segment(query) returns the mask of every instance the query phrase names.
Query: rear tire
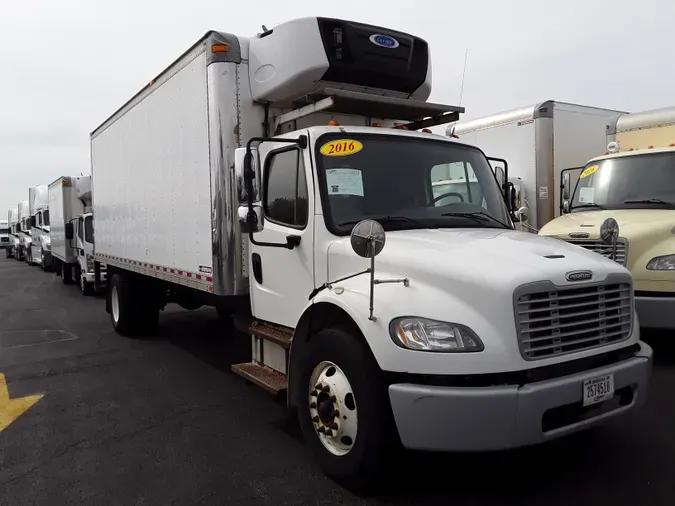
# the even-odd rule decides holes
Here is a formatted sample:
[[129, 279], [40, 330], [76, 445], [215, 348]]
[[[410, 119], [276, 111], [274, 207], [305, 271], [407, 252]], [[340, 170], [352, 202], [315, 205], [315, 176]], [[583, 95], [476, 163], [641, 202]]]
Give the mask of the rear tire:
[[[385, 473], [392, 451], [400, 441], [395, 431], [387, 390], [382, 378], [380, 369], [360, 336], [353, 336], [347, 331], [337, 328], [327, 328], [313, 335], [302, 352], [300, 370], [300, 386], [298, 412], [300, 426], [307, 444], [322, 471], [337, 482], [354, 491], [367, 492], [377, 487]], [[317, 391], [313, 381], [329, 388], [329, 392]], [[329, 436], [325, 435], [330, 427], [337, 423], [338, 430], [332, 429]]]
[[114, 329], [118, 334], [127, 337], [137, 337], [142, 334], [152, 334], [156, 331], [158, 326], [159, 310], [151, 293], [142, 282], [135, 283], [131, 276], [115, 273], [109, 281], [110, 313], [111, 321]]

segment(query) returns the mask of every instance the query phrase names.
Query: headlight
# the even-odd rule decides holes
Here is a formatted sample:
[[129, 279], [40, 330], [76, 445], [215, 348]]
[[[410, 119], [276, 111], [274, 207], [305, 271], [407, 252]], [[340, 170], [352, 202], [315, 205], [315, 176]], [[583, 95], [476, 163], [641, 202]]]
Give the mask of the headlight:
[[46, 249], [50, 249], [51, 243], [51, 241], [49, 237], [48, 236], [43, 239], [44, 248], [45, 247]]
[[390, 325], [390, 335], [394, 342], [401, 347], [413, 350], [445, 352], [479, 352], [484, 350], [484, 345], [473, 331], [467, 327], [459, 324], [443, 322], [419, 317], [401, 317], [393, 320]]
[[647, 270], [675, 270], [675, 255], [666, 255], [653, 258], [649, 261], [646, 267]]

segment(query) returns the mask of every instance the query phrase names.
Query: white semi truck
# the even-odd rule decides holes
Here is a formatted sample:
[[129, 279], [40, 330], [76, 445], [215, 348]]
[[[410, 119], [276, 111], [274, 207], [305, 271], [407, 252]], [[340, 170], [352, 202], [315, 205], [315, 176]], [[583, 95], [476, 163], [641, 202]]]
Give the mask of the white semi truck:
[[30, 265], [40, 265], [44, 271], [51, 270], [52, 264], [50, 234], [49, 205], [48, 198], [48, 185], [39, 185], [34, 187], [29, 188], [29, 204], [31, 235], [31, 247], [26, 253], [26, 262]]
[[15, 252], [14, 259], [21, 261], [25, 261], [27, 253], [31, 246], [31, 237], [30, 218], [29, 201], [25, 200], [18, 203], [18, 217], [19, 221], [17, 229], [18, 231], [18, 250], [17, 248], [18, 256]]
[[[78, 283], [83, 294], [88, 295], [93, 293], [99, 288], [94, 282], [93, 231], [91, 176], [62, 176], [50, 184], [48, 189], [51, 220], [52, 251], [57, 273], [61, 278], [64, 284]], [[100, 286], [105, 282], [105, 266], [99, 273]]]
[[[583, 429], [641, 405], [647, 393], [652, 361], [652, 349], [639, 339], [630, 274], [623, 266], [576, 246], [515, 230], [508, 208], [485, 154], [478, 148], [419, 130], [456, 120], [462, 108], [425, 102], [431, 90], [431, 62], [425, 40], [389, 29], [336, 19], [307, 18], [287, 22], [250, 38], [211, 30], [91, 133], [96, 272], [105, 263], [109, 278], [106, 306], [116, 333], [134, 337], [157, 329], [159, 310], [172, 301], [190, 309], [208, 304], [234, 316], [251, 336], [251, 362], [233, 365], [234, 372], [273, 393], [285, 392], [288, 405], [296, 410], [306, 440], [324, 473], [352, 486], [367, 486], [386, 466], [388, 451], [399, 440], [405, 448], [442, 451], [496, 450], [539, 443]], [[464, 167], [468, 187], [435, 194], [433, 183], [447, 179], [451, 167]]]
[[511, 182], [516, 187], [516, 208], [524, 207], [522, 215], [517, 217], [525, 229], [535, 232], [560, 214], [560, 176], [562, 170], [583, 165], [590, 158], [606, 151], [606, 132], [624, 112], [550, 100], [540, 103], [475, 119], [458, 121], [448, 126], [446, 133], [481, 149], [490, 156], [498, 156], [507, 159]]
[[9, 231], [9, 239], [7, 247], [5, 248], [5, 252], [6, 258], [14, 258], [14, 257], [18, 250], [19, 239], [18, 232], [18, 226], [19, 222], [18, 215], [18, 206], [8, 210], [8, 218], [7, 222]]

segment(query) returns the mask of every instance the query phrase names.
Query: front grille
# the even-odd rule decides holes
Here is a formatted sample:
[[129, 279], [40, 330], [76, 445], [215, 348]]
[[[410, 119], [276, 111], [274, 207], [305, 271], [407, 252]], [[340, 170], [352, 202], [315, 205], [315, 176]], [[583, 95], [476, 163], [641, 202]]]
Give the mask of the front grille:
[[516, 296], [516, 319], [519, 343], [522, 355], [527, 361], [563, 355], [616, 343], [629, 338], [632, 327], [633, 306], [630, 281], [622, 277], [620, 281], [580, 286], [558, 287], [548, 282], [543, 283], [550, 286], [548, 290], [539, 290], [544, 284], [536, 284], [523, 287]]
[[[602, 243], [600, 240], [586, 239], [563, 239], [567, 242], [584, 248], [609, 258], [611, 257], [613, 246]], [[616, 245], [616, 256], [615, 261], [621, 265], [625, 266], [626, 263], [628, 244], [625, 239], [619, 238]]]

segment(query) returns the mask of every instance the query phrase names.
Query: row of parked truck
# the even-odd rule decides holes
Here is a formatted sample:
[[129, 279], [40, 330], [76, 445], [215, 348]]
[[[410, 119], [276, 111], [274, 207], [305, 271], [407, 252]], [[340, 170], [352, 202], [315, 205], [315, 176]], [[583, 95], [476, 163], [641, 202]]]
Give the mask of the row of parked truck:
[[[61, 177], [10, 214], [14, 256], [80, 279], [82, 288], [105, 288], [105, 309], [117, 334], [132, 337], [155, 332], [163, 307], [172, 302], [190, 310], [209, 305], [251, 337], [251, 360], [231, 367], [235, 373], [274, 394], [284, 393], [320, 466], [328, 475], [352, 485], [368, 485], [383, 470], [392, 447], [441, 451], [484, 451], [531, 445], [569, 434], [630, 410], [644, 402], [651, 374], [652, 349], [640, 339], [633, 277], [624, 264], [636, 261], [622, 231], [633, 230], [618, 208], [607, 206], [603, 215], [580, 214], [580, 209], [603, 209], [616, 175], [628, 170], [615, 154], [587, 163], [573, 192], [563, 185], [564, 210], [570, 237], [554, 220], [548, 225], [558, 239], [531, 233], [553, 218], [559, 173], [549, 158], [577, 148], [573, 141], [554, 141], [547, 154], [540, 154], [539, 118], [549, 118], [560, 105], [545, 102], [517, 121], [514, 131], [534, 130], [531, 138], [509, 144], [505, 130], [495, 135], [504, 145], [488, 144], [482, 137], [469, 144], [459, 117], [464, 108], [430, 102], [431, 64], [427, 42], [413, 34], [337, 19], [303, 17], [248, 37], [210, 30], [90, 134], [91, 177]], [[429, 128], [452, 124], [447, 136], [434, 134]], [[544, 121], [555, 137], [558, 128]]]
[[[94, 293], [94, 246], [91, 181], [91, 176], [62, 176], [48, 185], [39, 185], [28, 189], [29, 198], [8, 211], [7, 230], [7, 238], [5, 250], [6, 257], [26, 262], [30, 265], [38, 265], [45, 271], [55, 272], [62, 280], [64, 284], [78, 283], [83, 294], [90, 295]], [[105, 266], [99, 275], [100, 283], [105, 283]]]

